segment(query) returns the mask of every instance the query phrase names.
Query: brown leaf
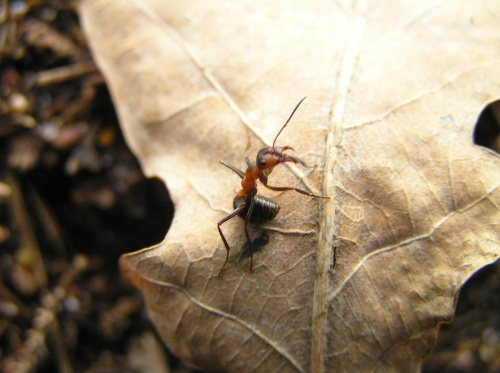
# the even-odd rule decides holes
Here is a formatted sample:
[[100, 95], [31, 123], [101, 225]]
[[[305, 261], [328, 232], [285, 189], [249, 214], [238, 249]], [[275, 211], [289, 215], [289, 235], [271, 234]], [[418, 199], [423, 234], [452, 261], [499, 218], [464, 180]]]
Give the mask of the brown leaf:
[[[191, 2], [84, 0], [80, 9], [96, 58], [109, 83], [128, 142], [148, 174], [164, 180], [176, 206], [175, 218], [164, 242], [121, 258], [122, 271], [144, 292], [151, 315], [169, 348], [190, 364], [214, 371], [316, 372], [329, 371], [383, 371], [416, 369], [435, 342], [438, 323], [452, 319], [457, 290], [474, 271], [498, 258], [500, 229], [498, 216], [500, 171], [498, 155], [472, 144], [472, 131], [481, 109], [500, 96], [498, 2], [485, 1], [480, 8], [468, 1], [400, 3], [362, 2], [354, 10], [349, 2], [317, 2], [209, 1]], [[269, 239], [254, 256], [254, 271], [249, 272], [249, 259], [241, 254], [245, 241], [242, 221], [235, 218], [222, 226], [232, 247], [231, 260], [221, 278], [216, 277], [225, 259], [225, 250], [215, 226], [229, 211], [239, 177], [218, 163], [221, 158], [243, 169], [245, 153], [253, 158], [259, 149], [269, 144], [300, 98], [308, 96], [277, 143], [290, 146], [315, 169], [279, 166], [270, 177], [270, 185], [290, 185], [331, 196], [328, 202], [293, 193], [270, 193], [262, 187], [258, 191], [274, 198], [283, 207], [276, 220], [251, 230], [251, 236]]]

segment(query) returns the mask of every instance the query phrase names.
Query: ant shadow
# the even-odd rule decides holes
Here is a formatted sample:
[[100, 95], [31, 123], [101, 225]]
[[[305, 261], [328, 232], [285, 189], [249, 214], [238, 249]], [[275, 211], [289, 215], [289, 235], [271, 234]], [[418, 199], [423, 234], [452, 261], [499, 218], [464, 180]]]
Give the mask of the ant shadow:
[[[269, 242], [269, 235], [265, 229], [261, 234], [252, 241], [253, 254], [260, 252]], [[239, 254], [235, 254], [232, 259], [240, 262], [251, 257], [252, 253], [250, 249], [250, 244], [246, 241], [243, 248]]]

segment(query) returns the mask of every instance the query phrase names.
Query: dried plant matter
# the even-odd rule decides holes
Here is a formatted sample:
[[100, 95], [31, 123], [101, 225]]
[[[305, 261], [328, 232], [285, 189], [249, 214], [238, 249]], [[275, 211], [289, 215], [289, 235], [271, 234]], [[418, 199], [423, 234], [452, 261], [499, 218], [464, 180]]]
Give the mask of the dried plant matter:
[[[422, 2], [405, 7], [392, 3], [363, 3], [357, 10], [342, 2], [318, 2], [312, 5], [301, 2], [189, 2], [85, 0], [79, 8], [97, 60], [108, 81], [128, 140], [147, 173], [163, 178], [176, 205], [176, 216], [163, 243], [122, 258], [122, 269], [144, 293], [152, 317], [168, 346], [188, 363], [214, 371], [382, 371], [415, 369], [434, 344], [438, 323], [452, 319], [456, 291], [474, 271], [499, 257], [498, 217], [500, 169], [497, 155], [473, 144], [470, 136], [480, 110], [500, 96], [499, 52], [495, 1], [479, 7], [462, 0], [448, 3]], [[245, 150], [251, 157], [271, 139], [299, 98], [307, 95], [309, 100], [280, 138], [316, 169], [282, 168], [271, 175], [276, 184], [293, 185], [332, 197], [327, 203], [291, 193], [274, 196], [283, 208], [275, 221], [255, 230], [255, 234], [266, 233], [269, 240], [254, 257], [254, 272], [249, 273], [246, 255], [232, 257], [222, 278], [216, 277], [226, 255], [215, 225], [229, 210], [238, 178], [219, 164], [220, 158], [243, 168]], [[224, 229], [236, 252], [241, 252], [245, 241], [241, 221], [231, 220]]]

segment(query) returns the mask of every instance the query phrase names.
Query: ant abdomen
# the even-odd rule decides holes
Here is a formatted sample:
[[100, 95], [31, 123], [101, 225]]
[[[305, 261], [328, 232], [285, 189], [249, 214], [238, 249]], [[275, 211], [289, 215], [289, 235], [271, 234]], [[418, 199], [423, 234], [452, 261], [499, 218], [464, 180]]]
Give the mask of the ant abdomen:
[[[260, 195], [256, 195], [254, 198], [254, 204], [252, 213], [249, 218], [248, 222], [253, 223], [264, 223], [273, 220], [277, 215], [280, 210], [280, 207], [277, 203], [270, 199]], [[233, 201], [233, 208], [236, 209], [245, 203], [245, 197], [236, 196]], [[246, 218], [248, 211], [250, 207], [250, 203], [247, 203], [243, 210], [239, 212], [238, 216], [244, 219]]]

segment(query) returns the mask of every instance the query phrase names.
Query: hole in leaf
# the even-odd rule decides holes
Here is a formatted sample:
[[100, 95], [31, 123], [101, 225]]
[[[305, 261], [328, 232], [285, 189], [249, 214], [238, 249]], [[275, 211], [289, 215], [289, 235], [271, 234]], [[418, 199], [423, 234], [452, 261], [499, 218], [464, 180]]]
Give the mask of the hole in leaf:
[[482, 112], [481, 112], [474, 131], [473, 138], [474, 143], [481, 146], [486, 147], [500, 154], [500, 100], [490, 103]]

